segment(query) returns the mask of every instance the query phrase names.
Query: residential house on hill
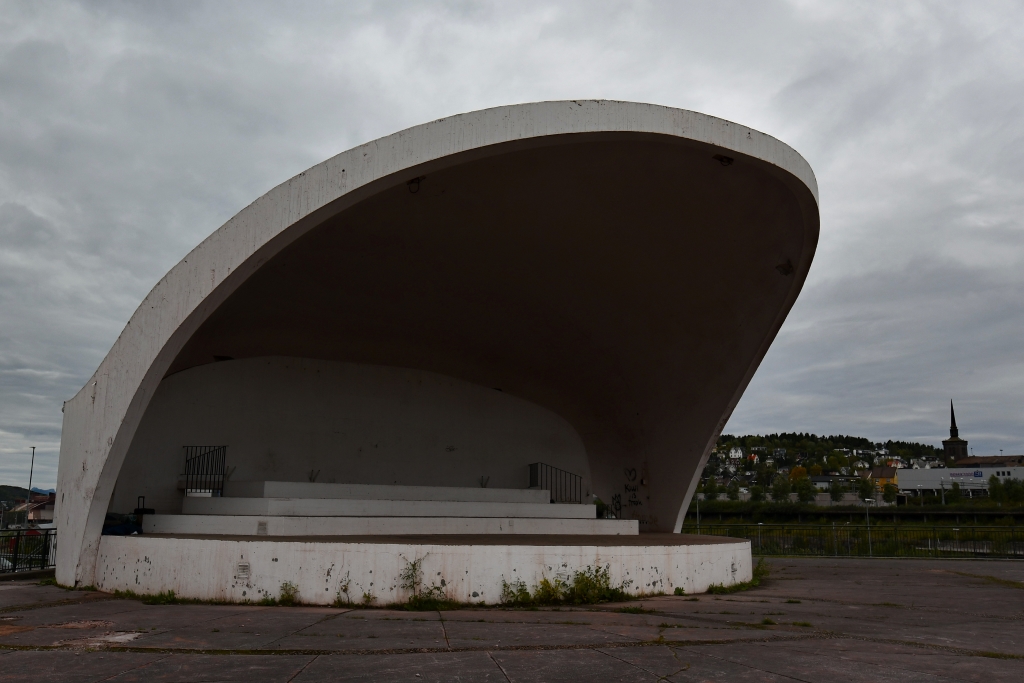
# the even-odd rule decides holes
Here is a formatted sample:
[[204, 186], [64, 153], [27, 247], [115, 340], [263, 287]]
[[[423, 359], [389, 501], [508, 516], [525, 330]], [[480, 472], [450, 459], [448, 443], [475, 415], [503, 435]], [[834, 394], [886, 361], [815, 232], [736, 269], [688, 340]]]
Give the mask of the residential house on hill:
[[872, 479], [877, 489], [882, 490], [885, 485], [889, 484], [898, 485], [897, 479], [898, 473], [898, 468], [892, 467], [883, 467], [874, 467], [870, 472], [869, 478]]

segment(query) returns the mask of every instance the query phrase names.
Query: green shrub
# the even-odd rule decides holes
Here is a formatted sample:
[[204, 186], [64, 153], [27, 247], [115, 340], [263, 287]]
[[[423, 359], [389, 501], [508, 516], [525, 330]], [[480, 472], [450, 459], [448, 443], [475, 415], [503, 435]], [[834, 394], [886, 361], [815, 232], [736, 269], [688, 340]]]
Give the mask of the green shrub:
[[773, 502], [789, 502], [789, 495], [791, 491], [791, 486], [789, 480], [782, 474], [776, 476], [772, 483], [771, 492]]
[[278, 600], [278, 604], [285, 606], [292, 606], [298, 604], [298, 595], [299, 591], [297, 585], [289, 581], [284, 581], [280, 587], [280, 596]]
[[807, 503], [812, 502], [815, 498], [818, 490], [808, 477], [800, 477], [794, 482], [793, 487], [794, 492], [797, 493], [798, 499], [801, 503]]
[[500, 597], [501, 604], [509, 606], [524, 606], [532, 603], [532, 598], [526, 584], [520, 579], [516, 579], [510, 583], [502, 579], [502, 587]]
[[[882, 497], [883, 495], [883, 501], [889, 504], [895, 503], [897, 499], [898, 489], [896, 485], [889, 483], [883, 486]], [[955, 495], [955, 500], [960, 501], [960, 491], [959, 484], [954, 482], [951, 495]]]
[[573, 572], [572, 576], [567, 580], [557, 577], [553, 579], [543, 578], [535, 585], [531, 594], [523, 581], [518, 579], [510, 583], [502, 579], [501, 603], [508, 606], [561, 605], [566, 604], [577, 605], [621, 601], [632, 599], [626, 591], [632, 582], [627, 580], [617, 587], [611, 585], [609, 566], [603, 567], [587, 567]]
[[680, 596], [685, 595], [685, 591], [682, 586], [678, 586], [674, 588], [673, 594], [677, 596]]

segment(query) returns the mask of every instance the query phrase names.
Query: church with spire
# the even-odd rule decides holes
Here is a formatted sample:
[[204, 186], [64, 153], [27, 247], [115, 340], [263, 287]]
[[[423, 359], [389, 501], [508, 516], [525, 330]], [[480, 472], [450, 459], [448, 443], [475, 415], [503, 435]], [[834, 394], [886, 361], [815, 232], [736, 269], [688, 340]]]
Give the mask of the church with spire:
[[954, 462], [968, 457], [968, 442], [960, 438], [955, 419], [955, 414], [952, 401], [951, 399], [950, 410], [951, 418], [950, 435], [949, 439], [942, 441], [946, 460]]

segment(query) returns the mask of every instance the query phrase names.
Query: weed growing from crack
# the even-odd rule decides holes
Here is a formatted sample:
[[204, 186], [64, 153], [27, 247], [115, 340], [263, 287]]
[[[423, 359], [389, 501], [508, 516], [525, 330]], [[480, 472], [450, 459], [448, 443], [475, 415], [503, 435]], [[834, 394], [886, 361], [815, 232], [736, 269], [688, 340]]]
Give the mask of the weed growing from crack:
[[298, 595], [299, 591], [297, 585], [289, 581], [284, 581], [280, 587], [280, 596], [277, 603], [283, 606], [293, 606], [298, 604]]
[[556, 576], [554, 579], [542, 578], [530, 593], [521, 578], [509, 583], [503, 579], [500, 599], [502, 604], [508, 606], [567, 605], [579, 605], [623, 601], [633, 599], [626, 591], [632, 582], [628, 580], [616, 587], [611, 585], [609, 566], [603, 567], [588, 567], [574, 571], [571, 577], [566, 580]]
[[752, 578], [750, 581], [738, 583], [727, 586], [720, 584], [711, 584], [706, 591], [711, 594], [727, 594], [751, 589], [760, 585], [762, 581], [767, 579], [771, 570], [771, 566], [762, 556], [754, 568], [752, 574]]
[[461, 606], [455, 601], [448, 598], [445, 588], [446, 584], [442, 577], [440, 585], [433, 584], [428, 587], [424, 587], [422, 579], [422, 564], [424, 557], [414, 560], [406, 560], [406, 565], [400, 574], [400, 587], [411, 592], [409, 600], [403, 607], [408, 610], [417, 611], [430, 611], [455, 609]]

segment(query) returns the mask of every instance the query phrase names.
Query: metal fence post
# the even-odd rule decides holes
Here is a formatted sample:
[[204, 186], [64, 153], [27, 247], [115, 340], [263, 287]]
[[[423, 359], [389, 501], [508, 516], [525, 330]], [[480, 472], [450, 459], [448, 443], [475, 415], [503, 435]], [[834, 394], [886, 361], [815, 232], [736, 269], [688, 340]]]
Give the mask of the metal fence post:
[[12, 571], [16, 572], [18, 569], [18, 565], [21, 536], [21, 530], [16, 531], [14, 538], [14, 548], [11, 563], [12, 561]]

